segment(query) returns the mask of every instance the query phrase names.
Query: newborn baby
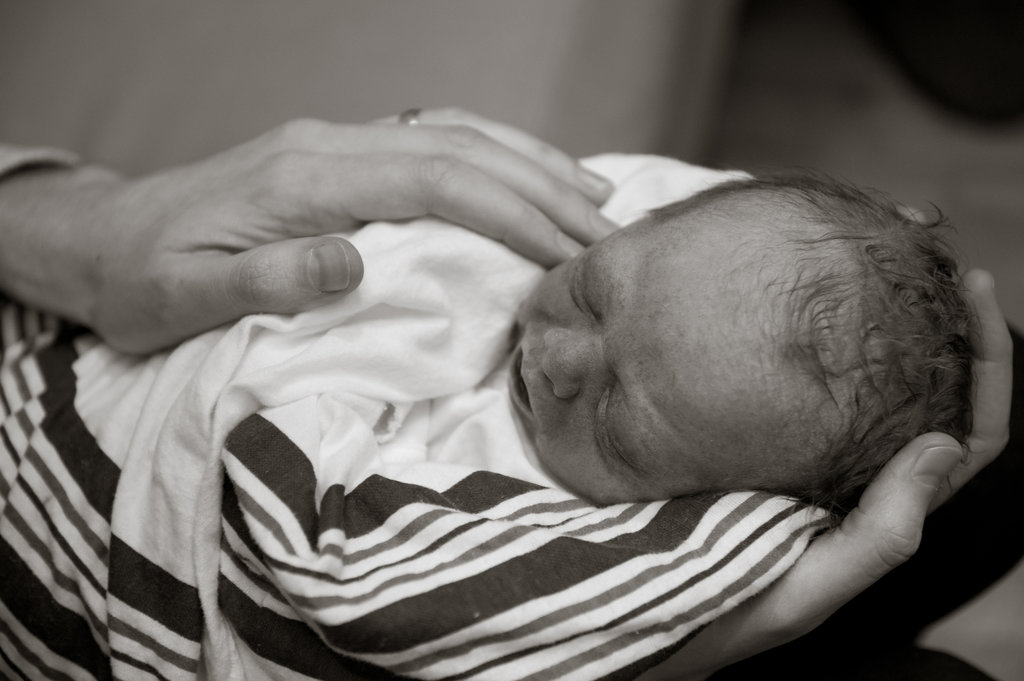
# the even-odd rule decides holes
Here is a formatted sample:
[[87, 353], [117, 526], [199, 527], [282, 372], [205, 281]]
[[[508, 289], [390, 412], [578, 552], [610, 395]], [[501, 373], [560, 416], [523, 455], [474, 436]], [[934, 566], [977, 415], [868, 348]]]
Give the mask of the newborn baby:
[[519, 309], [510, 386], [513, 402], [543, 470], [571, 492], [599, 503], [667, 498], [701, 491], [761, 489], [792, 495], [840, 512], [851, 507], [870, 478], [898, 448], [920, 433], [943, 430], [962, 440], [970, 430], [969, 306], [962, 295], [954, 259], [933, 228], [908, 217], [887, 200], [818, 178], [797, 177], [788, 179], [734, 180], [655, 211], [548, 273]]
[[[294, 316], [256, 315], [183, 344], [165, 357], [127, 358], [99, 344], [85, 351], [76, 367], [81, 393], [110, 395], [82, 400], [79, 410], [105, 452], [138, 451], [139, 465], [179, 468], [184, 451], [205, 467], [237, 422], [258, 411], [304, 451], [319, 476], [353, 489], [373, 475], [447, 488], [475, 469], [547, 486], [556, 485], [595, 503], [658, 500], [699, 492], [758, 489], [784, 494], [839, 512], [854, 505], [862, 488], [899, 447], [922, 432], [941, 430], [963, 439], [970, 428], [970, 311], [961, 293], [954, 260], [933, 229], [905, 216], [889, 201], [815, 178], [756, 179], [697, 168], [666, 159], [608, 156], [593, 160], [598, 171], [614, 171], [618, 189], [603, 210], [626, 227], [547, 273], [491, 240], [434, 219], [407, 225], [374, 223], [351, 236], [368, 264], [359, 290], [329, 305]], [[516, 345], [506, 342], [514, 324]]]

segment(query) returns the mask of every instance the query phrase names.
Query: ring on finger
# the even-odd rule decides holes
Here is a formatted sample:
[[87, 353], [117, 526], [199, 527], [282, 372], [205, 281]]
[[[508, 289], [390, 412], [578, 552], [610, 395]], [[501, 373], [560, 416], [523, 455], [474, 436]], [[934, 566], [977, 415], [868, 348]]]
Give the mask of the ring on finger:
[[398, 117], [398, 123], [406, 125], [419, 125], [420, 121], [419, 117], [422, 111], [420, 108], [411, 108], [402, 112]]

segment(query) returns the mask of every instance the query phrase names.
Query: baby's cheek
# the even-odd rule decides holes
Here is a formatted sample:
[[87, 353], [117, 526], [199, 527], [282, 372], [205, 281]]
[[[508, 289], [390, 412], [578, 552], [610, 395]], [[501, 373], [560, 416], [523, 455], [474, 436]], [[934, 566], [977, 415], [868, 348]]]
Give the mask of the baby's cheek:
[[585, 476], [580, 474], [582, 463], [579, 456], [570, 443], [562, 438], [552, 437], [548, 434], [542, 434], [536, 439], [535, 444], [538, 459], [546, 474], [550, 477], [560, 486], [578, 496], [585, 496], [582, 491], [585, 486]]
[[575, 443], [541, 438], [537, 445], [537, 456], [546, 474], [565, 490], [596, 505], [604, 505], [636, 500], [636, 493], [627, 489], [622, 478], [616, 476], [608, 470], [599, 453], [592, 449], [580, 446]]
[[534, 445], [536, 449], [538, 459], [551, 475], [555, 477], [561, 483], [563, 463], [558, 453], [565, 451], [558, 446], [557, 442], [553, 442], [550, 438], [543, 435], [534, 438]]

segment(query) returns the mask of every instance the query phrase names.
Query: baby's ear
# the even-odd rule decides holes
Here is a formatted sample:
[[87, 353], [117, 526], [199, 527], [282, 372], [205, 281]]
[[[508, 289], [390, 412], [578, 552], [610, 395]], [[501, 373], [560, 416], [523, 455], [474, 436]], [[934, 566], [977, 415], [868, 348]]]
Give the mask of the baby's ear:
[[[792, 360], [824, 382], [846, 375], [864, 364], [866, 347], [878, 343], [873, 334], [874, 327], [858, 328], [855, 321], [857, 317], [849, 302], [826, 297], [813, 302], [809, 302], [806, 309], [800, 309], [794, 317], [796, 329], [788, 349], [788, 360]], [[882, 356], [872, 351], [868, 356]]]
[[814, 350], [823, 373], [826, 378], [832, 378], [844, 375], [851, 369], [855, 362], [855, 351], [854, 344], [849, 342], [848, 330], [836, 328], [841, 323], [834, 317], [830, 320], [823, 320], [813, 325], [813, 336]]

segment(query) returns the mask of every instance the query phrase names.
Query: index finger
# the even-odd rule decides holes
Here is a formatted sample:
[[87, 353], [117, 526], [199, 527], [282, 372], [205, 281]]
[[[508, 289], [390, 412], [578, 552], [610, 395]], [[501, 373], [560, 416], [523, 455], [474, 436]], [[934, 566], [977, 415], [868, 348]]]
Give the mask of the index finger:
[[524, 256], [546, 267], [552, 267], [582, 251], [583, 247], [564, 233], [538, 209], [500, 182], [470, 165], [451, 158], [400, 154], [333, 155], [320, 153], [304, 159], [304, 180], [290, 184], [301, 195], [299, 199], [309, 215], [323, 217], [306, 225], [300, 220], [292, 220], [293, 236], [312, 235], [326, 231], [336, 231], [375, 220], [401, 220], [431, 215], [453, 222], [500, 242]]
[[325, 136], [320, 145], [321, 153], [334, 148], [348, 154], [399, 153], [427, 157], [446, 157], [469, 165], [498, 181], [539, 209], [564, 232], [583, 244], [590, 244], [614, 231], [617, 227], [601, 214], [591, 201], [575, 187], [567, 183], [530, 158], [495, 139], [487, 133], [469, 125], [426, 125], [364, 128], [338, 127], [335, 135]]
[[975, 310], [977, 323], [972, 335], [974, 380], [973, 395], [973, 427], [967, 442], [969, 455], [964, 465], [958, 466], [949, 479], [949, 488], [942, 492], [937, 503], [941, 503], [999, 454], [1008, 439], [1012, 384], [1012, 339], [995, 296], [993, 277], [987, 271], [974, 269], [963, 276], [968, 296]]

